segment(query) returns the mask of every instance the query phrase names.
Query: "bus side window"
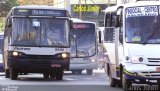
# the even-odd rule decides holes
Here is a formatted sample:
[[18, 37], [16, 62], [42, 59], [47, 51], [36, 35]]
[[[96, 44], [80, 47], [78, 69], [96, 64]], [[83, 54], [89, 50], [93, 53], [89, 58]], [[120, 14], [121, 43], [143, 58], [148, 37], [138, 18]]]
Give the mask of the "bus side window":
[[110, 12], [106, 14], [105, 21], [105, 26], [106, 24], [104, 34], [104, 40], [107, 42], [114, 42], [114, 31], [116, 19], [116, 13], [115, 12], [111, 12], [110, 14]]
[[123, 19], [121, 18], [123, 18], [122, 14], [122, 10], [119, 16], [119, 21], [120, 25], [119, 32], [119, 41], [122, 45], [123, 43]]

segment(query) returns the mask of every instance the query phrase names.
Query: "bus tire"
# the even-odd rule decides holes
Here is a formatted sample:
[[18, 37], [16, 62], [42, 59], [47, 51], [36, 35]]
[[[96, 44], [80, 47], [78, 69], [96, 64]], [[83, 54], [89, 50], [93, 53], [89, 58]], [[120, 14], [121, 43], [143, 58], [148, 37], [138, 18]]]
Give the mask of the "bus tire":
[[11, 80], [17, 80], [18, 76], [18, 73], [16, 69], [12, 68], [10, 70], [10, 76]]
[[127, 91], [129, 87], [130, 89], [131, 85], [132, 84], [130, 79], [126, 79], [126, 76], [123, 72], [122, 77], [122, 86], [124, 91]]
[[64, 73], [63, 69], [59, 69], [61, 70], [57, 70], [56, 75], [56, 80], [62, 80], [63, 78], [63, 73]]
[[9, 69], [5, 69], [5, 76], [6, 78], [10, 78], [10, 74]]
[[87, 69], [87, 75], [92, 75], [93, 73], [93, 69], [89, 69], [88, 71]]
[[75, 75], [77, 74], [77, 71], [76, 70], [72, 70], [72, 74]]
[[112, 78], [112, 75], [110, 69], [109, 71], [109, 76], [108, 74], [109, 79], [109, 83], [111, 87], [115, 87], [116, 85], [116, 79]]
[[81, 75], [82, 74], [82, 70], [77, 70], [77, 75]]
[[56, 75], [56, 72], [54, 71], [50, 73], [50, 78], [51, 78], [55, 79]]
[[43, 73], [44, 80], [45, 79], [49, 79], [49, 73]]

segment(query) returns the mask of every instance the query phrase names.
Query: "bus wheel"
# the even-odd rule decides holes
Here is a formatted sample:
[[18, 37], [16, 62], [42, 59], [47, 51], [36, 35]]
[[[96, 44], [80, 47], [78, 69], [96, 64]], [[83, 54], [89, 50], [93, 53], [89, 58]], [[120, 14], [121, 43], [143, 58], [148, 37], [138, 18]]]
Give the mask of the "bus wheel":
[[77, 75], [81, 75], [82, 74], [82, 70], [77, 70]]
[[64, 73], [63, 69], [59, 69], [58, 71], [57, 69], [56, 76], [56, 80], [62, 80], [63, 78], [63, 73]]
[[6, 78], [10, 78], [10, 74], [9, 69], [5, 69], [5, 76]]
[[76, 70], [72, 70], [72, 74], [75, 75], [77, 74], [77, 71]]
[[87, 75], [92, 75], [93, 73], [93, 69], [89, 69], [91, 70], [87, 70]]
[[55, 70], [54, 72], [51, 72], [50, 75], [51, 78], [55, 79], [56, 75], [56, 74]]
[[45, 79], [49, 79], [49, 73], [43, 73], [44, 80]]
[[123, 72], [122, 79], [122, 86], [124, 90], [125, 91], [129, 90], [127, 89], [130, 88], [131, 84], [132, 84], [130, 79], [126, 79], [126, 76]]
[[109, 71], [109, 76], [108, 74], [109, 79], [109, 83], [111, 87], [115, 87], [116, 85], [116, 79], [112, 78], [112, 75], [110, 69]]
[[17, 80], [18, 74], [16, 69], [12, 68], [10, 70], [10, 76], [11, 80]]

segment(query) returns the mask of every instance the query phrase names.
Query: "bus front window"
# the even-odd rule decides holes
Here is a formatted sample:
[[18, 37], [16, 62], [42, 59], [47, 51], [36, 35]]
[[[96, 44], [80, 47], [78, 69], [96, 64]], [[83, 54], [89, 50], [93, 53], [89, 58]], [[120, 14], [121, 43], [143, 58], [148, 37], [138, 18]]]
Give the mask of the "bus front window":
[[56, 19], [44, 18], [46, 19], [40, 18], [42, 19], [38, 18], [37, 19], [33, 18], [13, 18], [13, 22], [12, 41], [12, 45], [27, 46], [69, 46], [69, 43], [67, 39], [68, 34], [67, 31], [69, 31], [68, 23], [67, 20], [63, 19]]
[[[125, 34], [126, 42], [129, 43], [140, 43], [145, 44], [143, 43], [147, 44], [148, 43], [153, 44], [160, 43], [160, 32], [159, 28], [160, 28], [158, 9], [156, 7], [158, 6], [148, 6], [147, 8], [152, 7], [156, 8], [155, 9], [154, 11], [150, 11], [150, 13], [148, 10], [148, 13], [142, 12], [131, 12], [133, 13], [129, 12], [134, 8], [130, 8], [126, 9], [126, 17], [125, 30]], [[142, 10], [146, 8], [146, 7], [145, 8], [143, 7], [136, 7], [140, 10], [138, 11], [144, 11]]]
[[73, 41], [71, 48], [71, 54], [72, 52], [71, 56], [74, 57], [76, 56], [81, 57], [93, 56], [95, 53], [96, 48], [95, 46], [96, 40], [95, 36], [96, 37], [95, 31], [95, 27], [92, 26], [91, 28], [75, 28], [72, 30], [71, 31], [72, 36], [73, 34], [72, 38], [73, 37], [72, 41]]

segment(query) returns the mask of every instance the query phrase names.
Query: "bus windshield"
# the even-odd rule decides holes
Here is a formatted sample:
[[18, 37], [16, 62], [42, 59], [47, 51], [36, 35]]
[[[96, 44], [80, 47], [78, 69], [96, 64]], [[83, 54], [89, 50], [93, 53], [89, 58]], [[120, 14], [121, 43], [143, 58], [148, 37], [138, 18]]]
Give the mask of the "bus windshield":
[[96, 46], [96, 38], [95, 29], [95, 25], [93, 24], [85, 24], [81, 23], [83, 24], [73, 24], [73, 29], [71, 31], [72, 38], [71, 43], [71, 57], [82, 57], [93, 56], [95, 54]]
[[67, 39], [69, 29], [68, 22], [66, 19], [60, 19], [42, 18], [20, 18], [16, 17], [18, 18], [13, 18], [13, 22], [12, 27], [13, 28], [12, 35], [12, 45], [27, 46], [69, 46], [69, 42], [68, 37]]
[[126, 11], [126, 19], [125, 28], [126, 32], [125, 34], [126, 42], [131, 43], [140, 43], [144, 44], [143, 43], [147, 44], [147, 43], [151, 44], [155, 44], [160, 43], [160, 24], [159, 20], [160, 15], [158, 14], [159, 8], [158, 6], [147, 6], [143, 7], [137, 7], [127, 8]]

